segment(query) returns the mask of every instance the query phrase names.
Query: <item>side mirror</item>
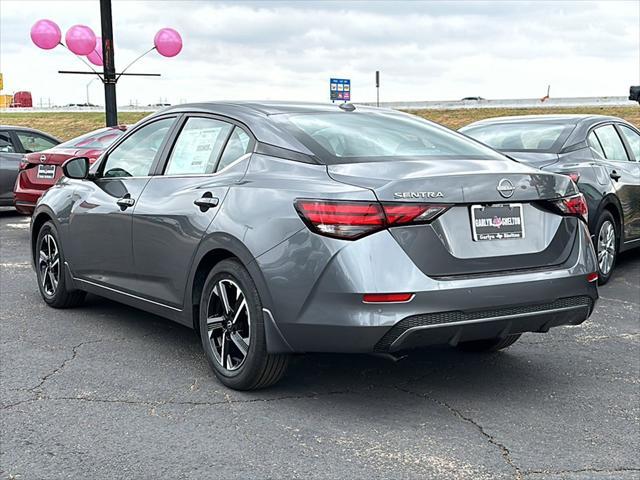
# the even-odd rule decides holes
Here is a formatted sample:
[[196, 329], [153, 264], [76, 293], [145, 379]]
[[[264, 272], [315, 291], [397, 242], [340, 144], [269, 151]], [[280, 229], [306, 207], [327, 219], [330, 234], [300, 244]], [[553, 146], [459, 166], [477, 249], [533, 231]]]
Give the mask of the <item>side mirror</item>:
[[62, 165], [62, 169], [65, 176], [71, 179], [86, 179], [89, 174], [90, 162], [88, 158], [84, 157], [76, 157], [68, 160]]

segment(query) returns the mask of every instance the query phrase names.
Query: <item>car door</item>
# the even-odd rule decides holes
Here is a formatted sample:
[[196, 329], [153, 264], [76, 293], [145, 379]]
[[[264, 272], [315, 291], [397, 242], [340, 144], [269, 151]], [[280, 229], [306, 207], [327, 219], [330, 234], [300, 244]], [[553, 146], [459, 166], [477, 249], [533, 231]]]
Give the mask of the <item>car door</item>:
[[133, 291], [132, 273], [132, 214], [141, 193], [149, 180], [152, 169], [159, 158], [170, 131], [176, 120], [176, 116], [168, 116], [142, 125], [129, 133], [106, 153], [96, 171], [95, 178], [82, 181], [74, 192], [78, 199], [70, 216], [69, 237], [72, 247], [66, 253], [75, 276], [86, 281], [115, 288], [127, 292]]
[[607, 172], [622, 208], [624, 226], [621, 238], [624, 242], [633, 239], [636, 234], [638, 220], [634, 217], [634, 213], [637, 209], [637, 204], [634, 204], [634, 199], [637, 199], [638, 180], [634, 163], [630, 159], [622, 139], [613, 123], [596, 127], [592, 132], [598, 141], [601, 148], [595, 151], [601, 150], [605, 158], [599, 158], [598, 162]]
[[141, 195], [133, 216], [134, 263], [137, 274], [136, 290], [145, 297], [175, 308], [183, 308], [185, 286], [193, 258], [201, 239], [219, 210], [231, 185], [243, 178], [247, 163], [241, 165], [238, 159], [247, 158], [254, 144], [253, 138], [240, 126], [214, 116], [190, 115], [185, 118], [173, 146], [167, 150], [165, 164], [148, 183]]
[[0, 133], [0, 205], [4, 206], [13, 204], [13, 189], [17, 176], [22, 155], [17, 144], [17, 140], [9, 130], [2, 130]]
[[631, 191], [632, 213], [630, 222], [631, 235], [629, 240], [640, 240], [640, 132], [630, 126], [623, 124], [615, 124], [624, 142], [631, 161], [629, 167], [634, 173], [634, 178], [633, 187]]

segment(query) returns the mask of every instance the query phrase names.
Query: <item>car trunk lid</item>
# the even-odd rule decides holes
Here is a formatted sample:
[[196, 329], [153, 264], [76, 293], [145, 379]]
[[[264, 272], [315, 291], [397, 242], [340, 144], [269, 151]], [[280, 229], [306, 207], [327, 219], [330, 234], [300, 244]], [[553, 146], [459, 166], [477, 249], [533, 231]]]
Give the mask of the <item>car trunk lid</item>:
[[568, 177], [545, 172], [514, 162], [486, 160], [444, 160], [373, 162], [332, 165], [327, 166], [330, 177], [338, 181], [371, 189], [381, 202], [412, 202], [446, 204], [452, 207], [429, 224], [392, 227], [389, 231], [417, 266], [426, 274], [433, 277], [443, 277], [484, 274], [517, 270], [548, 268], [565, 262], [573, 250], [579, 219], [572, 217], [564, 217], [546, 208], [546, 201], [555, 200], [575, 192], [575, 188]]
[[[460, 159], [453, 160], [418, 160], [351, 163], [327, 165], [328, 174], [337, 181], [373, 190], [380, 201], [409, 201], [441, 203], [484, 203], [503, 202], [507, 199], [511, 202], [525, 202], [559, 198], [567, 194], [571, 187], [571, 181], [566, 177], [542, 171], [511, 161]], [[506, 180], [501, 188], [505, 195], [501, 194], [498, 185], [502, 180]], [[512, 194], [508, 196], [509, 183], [513, 188]]]

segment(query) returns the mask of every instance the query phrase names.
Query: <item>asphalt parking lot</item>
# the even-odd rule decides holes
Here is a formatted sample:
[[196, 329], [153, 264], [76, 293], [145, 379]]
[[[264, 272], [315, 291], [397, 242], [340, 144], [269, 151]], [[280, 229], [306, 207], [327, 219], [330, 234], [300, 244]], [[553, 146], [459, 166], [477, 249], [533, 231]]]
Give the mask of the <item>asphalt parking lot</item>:
[[397, 363], [367, 355], [311, 355], [296, 357], [285, 379], [274, 388], [253, 393], [239, 393], [222, 387], [210, 373], [198, 340], [191, 331], [167, 320], [91, 295], [83, 307], [66, 311], [47, 308], [40, 298], [28, 255], [28, 218], [0, 210], [0, 392], [0, 474], [5, 478], [38, 479], [85, 478], [272, 478], [633, 479], [640, 476], [640, 251], [622, 256], [614, 279], [600, 291], [601, 299], [593, 316], [583, 326], [558, 328], [545, 335], [528, 334], [506, 352], [489, 355], [466, 354], [445, 347], [420, 351]]

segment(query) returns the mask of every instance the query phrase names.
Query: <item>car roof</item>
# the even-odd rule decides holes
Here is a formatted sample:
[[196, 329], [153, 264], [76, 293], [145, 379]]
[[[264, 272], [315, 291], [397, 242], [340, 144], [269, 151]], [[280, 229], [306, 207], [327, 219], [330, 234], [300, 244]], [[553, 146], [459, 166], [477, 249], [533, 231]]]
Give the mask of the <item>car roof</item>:
[[[281, 127], [278, 122], [268, 121], [270, 116], [292, 113], [318, 113], [343, 112], [339, 104], [275, 101], [211, 101], [171, 106], [161, 110], [144, 119], [145, 123], [149, 119], [168, 114], [193, 113], [199, 113], [212, 114], [230, 118], [245, 125], [253, 134], [259, 142], [313, 156], [312, 152], [290, 133]], [[406, 115], [394, 110], [356, 105], [355, 112], [381, 112]]]
[[33, 128], [22, 126], [0, 125], [0, 130], [11, 131], [23, 131], [36, 133], [47, 137], [60, 143], [61, 143], [61, 140], [53, 135], [43, 131]]
[[34, 132], [43, 134], [51, 137], [52, 135], [49, 134], [40, 130], [29, 127], [24, 126], [4, 125], [0, 125], [0, 129], [5, 130], [20, 130]]
[[599, 123], [605, 121], [613, 121], [627, 123], [619, 117], [594, 114], [538, 114], [536, 115], [506, 116], [489, 118], [471, 123], [463, 128], [468, 128], [487, 125], [498, 124], [521, 123], [549, 123], [575, 125], [582, 123]]
[[[162, 110], [163, 112], [191, 110], [196, 109], [209, 110], [213, 112], [235, 110], [239, 113], [243, 112], [251, 112], [264, 115], [273, 115], [290, 113], [317, 112], [338, 112], [341, 104], [318, 103], [308, 102], [276, 101], [210, 101], [204, 102], [185, 104], [172, 106]], [[383, 109], [372, 107], [357, 105], [356, 111], [388, 111], [387, 109]]]

